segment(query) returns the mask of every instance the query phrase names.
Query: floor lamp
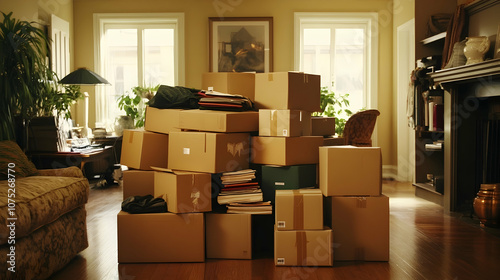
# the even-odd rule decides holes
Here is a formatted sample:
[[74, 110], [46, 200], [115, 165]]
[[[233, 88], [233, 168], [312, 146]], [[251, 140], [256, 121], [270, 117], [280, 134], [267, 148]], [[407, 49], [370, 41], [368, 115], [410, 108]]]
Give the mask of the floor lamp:
[[[85, 68], [79, 68], [66, 76], [62, 79], [60, 81], [61, 84], [74, 85], [90, 85], [107, 84], [111, 84], [107, 80], [90, 70]], [[88, 92], [83, 92], [85, 105], [84, 112], [84, 127], [82, 131], [82, 137], [92, 138], [92, 130], [88, 126], [88, 119], [89, 111], [88, 113], [89, 101], [89, 96]]]

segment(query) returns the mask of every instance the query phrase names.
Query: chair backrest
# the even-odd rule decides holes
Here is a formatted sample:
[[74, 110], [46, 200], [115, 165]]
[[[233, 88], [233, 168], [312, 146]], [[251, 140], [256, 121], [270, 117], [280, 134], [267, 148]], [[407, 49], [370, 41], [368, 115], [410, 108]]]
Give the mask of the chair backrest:
[[373, 109], [358, 112], [351, 116], [346, 122], [343, 135], [345, 139], [345, 145], [363, 146], [370, 147], [372, 146], [371, 135], [372, 135], [377, 118], [380, 114], [379, 110]]

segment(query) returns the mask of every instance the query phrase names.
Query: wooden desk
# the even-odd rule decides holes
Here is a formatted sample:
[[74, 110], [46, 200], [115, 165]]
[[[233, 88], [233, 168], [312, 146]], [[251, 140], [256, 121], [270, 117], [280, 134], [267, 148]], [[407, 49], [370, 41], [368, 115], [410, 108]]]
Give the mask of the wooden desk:
[[[38, 169], [49, 169], [62, 168], [72, 166], [76, 166], [80, 168], [85, 176], [89, 179], [91, 179], [97, 174], [105, 174], [107, 181], [112, 183], [112, 176], [114, 159], [113, 152], [113, 148], [110, 146], [93, 151], [83, 153], [77, 152], [40, 152], [31, 154], [31, 159], [32, 161]], [[86, 164], [91, 163], [90, 166]]]

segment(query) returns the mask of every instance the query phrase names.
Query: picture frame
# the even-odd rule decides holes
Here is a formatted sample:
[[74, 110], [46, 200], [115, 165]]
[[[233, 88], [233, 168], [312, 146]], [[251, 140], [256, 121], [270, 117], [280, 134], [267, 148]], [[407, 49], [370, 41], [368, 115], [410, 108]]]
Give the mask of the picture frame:
[[500, 59], [500, 23], [498, 26], [497, 32], [496, 41], [494, 49], [494, 59]]
[[273, 17], [227, 17], [223, 18], [215, 17], [209, 17], [209, 72], [254, 72], [261, 73], [273, 71]]

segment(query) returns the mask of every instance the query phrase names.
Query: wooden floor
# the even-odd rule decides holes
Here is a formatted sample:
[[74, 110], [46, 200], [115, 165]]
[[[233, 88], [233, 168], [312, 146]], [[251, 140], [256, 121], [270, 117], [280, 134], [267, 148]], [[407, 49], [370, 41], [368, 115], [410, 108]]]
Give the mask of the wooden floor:
[[272, 258], [249, 260], [221, 260], [207, 259], [205, 263], [133, 264], [117, 264], [116, 218], [122, 199], [122, 189], [116, 185], [106, 189], [91, 189], [89, 202], [87, 206], [89, 247], [72, 260], [65, 268], [54, 275], [51, 279], [121, 279], [125, 280], [158, 279], [283, 279], [440, 279], [460, 280], [465, 279], [500, 279], [500, 229], [482, 229], [477, 220], [457, 214], [444, 214], [441, 207], [414, 196], [414, 189], [410, 183], [401, 183], [386, 181], [383, 186], [383, 193], [390, 197], [390, 262], [336, 262], [333, 267], [275, 267]]

